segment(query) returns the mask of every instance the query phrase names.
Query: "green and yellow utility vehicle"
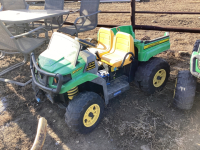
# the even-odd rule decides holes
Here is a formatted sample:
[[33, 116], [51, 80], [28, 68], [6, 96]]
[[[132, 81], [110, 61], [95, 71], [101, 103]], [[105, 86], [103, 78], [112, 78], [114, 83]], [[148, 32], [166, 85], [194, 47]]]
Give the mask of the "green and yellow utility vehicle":
[[200, 40], [197, 40], [194, 45], [192, 54], [190, 60], [190, 70], [179, 71], [177, 77], [175, 84], [174, 97], [173, 96], [174, 102], [174, 104], [177, 108], [185, 110], [188, 110], [192, 108], [195, 97], [196, 88], [197, 82], [197, 78], [200, 78]]
[[101, 27], [98, 33], [97, 43], [95, 46], [93, 43], [77, 38], [73, 39], [61, 33], [54, 33], [47, 49], [36, 59], [34, 53], [31, 54], [30, 66], [33, 80], [32, 85], [36, 95], [36, 99], [39, 103], [44, 96], [48, 98], [52, 103], [56, 103], [60, 107], [66, 109], [65, 120], [68, 126], [77, 132], [85, 134], [91, 132], [99, 123], [103, 116], [104, 107], [109, 103], [109, 100], [124, 92], [129, 89], [129, 83], [134, 81], [139, 88], [148, 94], [152, 94], [163, 89], [168, 79], [170, 71], [170, 65], [164, 60], [154, 56], [170, 48], [169, 36], [167, 32], [163, 37], [152, 40], [146, 41], [137, 40], [131, 26], [122, 26], [110, 29]]

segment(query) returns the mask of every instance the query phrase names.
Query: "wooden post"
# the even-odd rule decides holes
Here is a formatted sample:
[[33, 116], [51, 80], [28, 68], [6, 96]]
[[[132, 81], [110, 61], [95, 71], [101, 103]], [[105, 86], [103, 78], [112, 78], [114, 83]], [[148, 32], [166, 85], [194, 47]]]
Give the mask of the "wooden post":
[[135, 0], [131, 0], [131, 23], [134, 33], [135, 31]]
[[45, 118], [41, 117], [39, 120], [37, 132], [35, 140], [33, 145], [31, 149], [32, 150], [42, 150], [42, 148], [44, 144], [46, 136], [47, 128], [47, 120]]

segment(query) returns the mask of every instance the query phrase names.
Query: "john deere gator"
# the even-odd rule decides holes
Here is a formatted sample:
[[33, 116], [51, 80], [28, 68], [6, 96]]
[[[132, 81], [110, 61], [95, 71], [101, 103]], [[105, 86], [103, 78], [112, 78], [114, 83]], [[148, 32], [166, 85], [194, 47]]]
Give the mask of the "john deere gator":
[[130, 86], [129, 83], [134, 82], [143, 91], [148, 94], [152, 94], [163, 89], [168, 79], [170, 71], [170, 66], [165, 60], [154, 56], [170, 48], [169, 36], [167, 32], [163, 37], [152, 40], [148, 40], [144, 41], [135, 39], [135, 35], [132, 30], [132, 26], [118, 26], [120, 27], [110, 29], [106, 28], [100, 28], [97, 37], [97, 41], [96, 45], [91, 42], [77, 38], [74, 39], [63, 34], [59, 33], [54, 33], [47, 49], [36, 58], [33, 52], [31, 55], [31, 61], [30, 66], [33, 80], [32, 85], [36, 95], [36, 100], [39, 102], [45, 97], [62, 108], [66, 109], [65, 120], [68, 126], [79, 133], [85, 134], [91, 132], [100, 122], [103, 116], [104, 109], [111, 99], [128, 90]]
[[200, 40], [197, 40], [194, 45], [192, 54], [190, 60], [190, 70], [185, 70], [179, 71], [176, 79], [174, 93], [173, 100], [174, 98], [174, 104], [177, 108], [185, 110], [188, 110], [192, 108], [194, 102], [196, 90], [197, 83], [197, 79], [200, 78]]

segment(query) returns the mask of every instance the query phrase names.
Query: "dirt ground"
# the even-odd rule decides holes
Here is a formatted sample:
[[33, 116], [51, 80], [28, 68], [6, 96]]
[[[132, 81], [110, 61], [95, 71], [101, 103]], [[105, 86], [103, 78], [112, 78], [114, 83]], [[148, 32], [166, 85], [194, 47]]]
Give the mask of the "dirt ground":
[[[200, 109], [200, 84], [197, 85], [196, 97], [193, 108], [189, 111], [182, 111], [177, 109], [172, 105], [173, 101], [173, 94], [175, 79], [179, 70], [184, 70], [189, 68], [189, 60], [195, 41], [200, 38], [200, 34], [196, 34], [177, 32], [170, 32], [171, 49], [158, 55], [168, 61], [171, 67], [171, 71], [169, 80], [163, 91], [150, 96], [146, 95], [132, 83], [130, 90], [111, 100], [104, 113], [104, 118], [98, 127], [92, 133], [85, 135], [75, 133], [69, 129], [65, 123], [64, 118], [65, 110], [58, 108], [57, 105], [52, 105], [50, 101], [46, 100], [40, 104], [36, 102], [33, 91], [30, 84], [25, 87], [20, 87], [15, 85], [7, 84], [0, 82], [0, 149], [5, 150], [26, 150], [31, 148], [36, 134], [38, 120], [41, 116], [46, 118], [48, 122], [47, 135], [43, 149], [46, 150], [86, 150], [90, 149], [97, 150], [124, 150], [128, 149], [133, 150], [140, 150], [142, 145], [147, 145], [153, 150], [200, 150], [200, 119], [199, 115]], [[199, 15], [185, 15], [137, 14], [136, 19], [136, 24], [147, 25], [175, 26], [200, 28], [200, 22]], [[136, 10], [163, 11], [199, 11], [200, 2], [189, 0], [154, 0], [154, 1], [143, 3], [137, 3]], [[130, 14], [99, 14], [99, 23], [111, 24], [130, 25]], [[18, 81], [26, 81], [30, 78], [29, 61], [26, 65], [7, 74], [3, 77], [13, 78]], [[130, 3], [105, 3], [100, 5], [100, 10], [130, 10]], [[23, 60], [21, 55], [6, 55], [5, 59], [0, 60], [0, 71], [16, 62]], [[164, 35], [164, 32], [158, 31], [148, 31], [136, 30], [136, 39], [140, 39], [145, 36], [149, 36], [152, 39]], [[98, 28], [94, 30], [79, 34], [79, 38], [88, 38], [86, 37], [96, 38]], [[67, 3], [64, 9], [74, 9], [79, 7], [79, 3]], [[43, 45], [35, 51], [37, 55], [46, 49], [47, 45]], [[69, 15], [68, 21], [74, 21], [78, 14]], [[178, 51], [186, 51], [190, 55], [180, 56]], [[31, 4], [30, 9], [43, 9], [43, 6], [32, 6]]]

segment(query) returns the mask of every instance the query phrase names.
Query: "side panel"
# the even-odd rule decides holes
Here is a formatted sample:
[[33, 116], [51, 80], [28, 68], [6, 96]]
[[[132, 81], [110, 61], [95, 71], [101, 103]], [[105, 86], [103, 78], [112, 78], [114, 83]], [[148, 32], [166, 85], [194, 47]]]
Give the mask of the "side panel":
[[135, 45], [138, 49], [138, 60], [141, 61], [147, 61], [152, 57], [160, 53], [169, 49], [170, 49], [170, 47], [169, 36], [165, 36], [154, 40], [148, 41], [143, 41], [145, 42], [141, 41], [139, 43], [139, 40], [135, 42]]
[[100, 85], [103, 87], [104, 96], [105, 100], [105, 104], [107, 105], [109, 101], [108, 94], [107, 85], [105, 79], [104, 79], [100, 77], [96, 78], [90, 82], [92, 82]]

